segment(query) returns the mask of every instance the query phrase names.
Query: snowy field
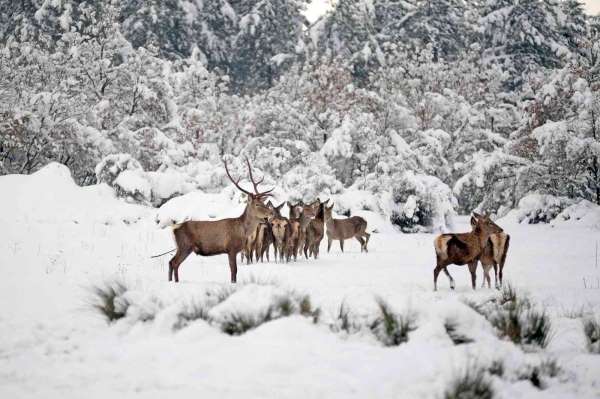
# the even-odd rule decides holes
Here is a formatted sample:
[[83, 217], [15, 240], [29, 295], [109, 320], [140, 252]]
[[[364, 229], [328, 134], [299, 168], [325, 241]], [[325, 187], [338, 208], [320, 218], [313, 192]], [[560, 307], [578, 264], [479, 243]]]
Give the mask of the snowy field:
[[[181, 284], [167, 283], [168, 256], [150, 260], [150, 256], [174, 247], [170, 229], [157, 227], [171, 218], [233, 216], [244, 208], [224, 194], [193, 194], [173, 200], [158, 210], [119, 202], [107, 186], [76, 187], [66, 169], [54, 164], [31, 176], [0, 176], [0, 268], [0, 398], [102, 398], [111, 397], [298, 398], [441, 398], [452, 380], [473, 364], [487, 368], [496, 362], [504, 364], [504, 375], [489, 375], [497, 398], [589, 398], [600, 397], [600, 356], [588, 353], [581, 320], [600, 313], [600, 270], [596, 254], [600, 233], [574, 221], [551, 225], [520, 225], [508, 220], [497, 221], [512, 237], [504, 278], [523, 293], [527, 293], [538, 308], [546, 310], [552, 322], [551, 340], [546, 348], [524, 347], [499, 338], [489, 322], [464, 302], [483, 303], [499, 295], [497, 290], [480, 287], [483, 272], [478, 268], [478, 290], [472, 291], [467, 267], [449, 266], [458, 288], [452, 292], [444, 274], [439, 275], [439, 292], [433, 292], [432, 273], [434, 265], [433, 234], [400, 234], [373, 213], [364, 215], [378, 232], [371, 237], [369, 254], [361, 253], [357, 241], [348, 242], [342, 255], [336, 241], [329, 255], [323, 240], [320, 260], [300, 260], [287, 264], [268, 263], [238, 266], [238, 286], [231, 287], [226, 256], [188, 258], [180, 269]], [[276, 300], [292, 292], [295, 298], [308, 295], [313, 309], [320, 308], [319, 318], [296, 315], [275, 319], [234, 337], [219, 329], [232, 315], [261, 315]], [[366, 327], [377, 314], [377, 298], [383, 298], [395, 312], [413, 317], [415, 327], [404, 344], [387, 347]], [[91, 288], [119, 280], [127, 287], [124, 297], [130, 305], [124, 318], [110, 324], [92, 307], [95, 300]], [[540, 389], [522, 376], [537, 365], [553, 359], [561, 370], [553, 376], [543, 376]], [[207, 309], [211, 322], [180, 317], [195, 304], [211, 304]], [[443, 324], [450, 318], [470, 343], [455, 346]], [[343, 325], [339, 307], [349, 310], [350, 327]], [[458, 231], [468, 231], [468, 218], [457, 218]]]

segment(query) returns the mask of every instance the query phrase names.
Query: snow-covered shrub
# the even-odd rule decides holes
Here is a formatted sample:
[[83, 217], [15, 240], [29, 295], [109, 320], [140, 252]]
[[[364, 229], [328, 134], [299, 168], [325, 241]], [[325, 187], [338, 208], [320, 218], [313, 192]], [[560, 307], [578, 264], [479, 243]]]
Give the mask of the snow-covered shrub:
[[297, 200], [312, 201], [317, 197], [323, 199], [330, 198], [332, 195], [341, 193], [343, 189], [342, 183], [336, 178], [332, 168], [327, 163], [320, 154], [313, 154], [307, 159], [305, 164], [301, 164], [293, 168], [284, 176], [282, 184], [284, 190], [288, 192], [290, 200]]
[[520, 200], [517, 208], [511, 211], [507, 216], [519, 223], [527, 223], [531, 224], [544, 223], [549, 223], [554, 219], [566, 208], [573, 204], [574, 201], [565, 197], [556, 197], [551, 195], [537, 194], [529, 194]]
[[99, 312], [109, 323], [120, 319], [126, 316], [127, 311], [131, 304], [124, 296], [127, 291], [127, 286], [117, 280], [112, 282], [108, 282], [101, 285], [93, 286], [91, 289], [93, 295], [92, 302], [93, 308]]
[[143, 170], [141, 164], [129, 154], [122, 153], [118, 154], [113, 154], [105, 156], [97, 165], [95, 169], [96, 176], [98, 183], [107, 183], [110, 187], [122, 171], [129, 170]]
[[456, 201], [449, 187], [436, 177], [414, 173], [409, 170], [393, 183], [391, 201], [389, 213], [390, 221], [404, 232], [408, 233], [442, 231], [452, 227], [452, 218], [455, 214]]
[[450, 384], [444, 392], [444, 399], [462, 399], [467, 398], [490, 399], [494, 398], [494, 391], [491, 383], [486, 373], [484, 368], [473, 364], [468, 364], [464, 370], [452, 380]]
[[537, 309], [533, 304], [528, 296], [518, 292], [510, 285], [506, 285], [498, 298], [482, 306], [477, 307], [475, 310], [484, 315], [496, 330], [499, 336], [508, 339], [516, 344], [528, 346], [537, 346], [543, 348], [547, 346], [551, 338], [551, 333], [552, 325], [549, 317], [545, 311]]
[[600, 206], [586, 200], [583, 200], [566, 208], [552, 221], [552, 225], [563, 223], [576, 223], [579, 225], [596, 229], [600, 229]]
[[408, 341], [408, 334], [416, 329], [415, 322], [415, 317], [413, 313], [403, 314], [396, 314], [391, 308], [389, 304], [382, 299], [378, 297], [377, 302], [379, 314], [370, 326], [371, 331], [382, 344], [386, 346], [397, 346]]
[[600, 321], [593, 319], [589, 319], [584, 321], [583, 325], [584, 335], [585, 335], [589, 352], [597, 354], [600, 354]]

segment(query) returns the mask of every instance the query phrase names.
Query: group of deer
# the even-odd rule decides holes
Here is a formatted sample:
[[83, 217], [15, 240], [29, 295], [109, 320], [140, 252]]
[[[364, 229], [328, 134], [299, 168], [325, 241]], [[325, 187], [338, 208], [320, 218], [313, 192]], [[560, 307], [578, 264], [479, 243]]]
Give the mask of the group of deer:
[[[331, 216], [333, 205], [328, 206], [329, 200], [322, 201], [318, 198], [313, 202], [306, 204], [302, 201], [293, 204], [288, 201], [276, 206], [269, 200], [266, 205], [274, 214], [265, 221], [260, 222], [254, 233], [249, 236], [242, 254], [250, 264], [253, 259], [263, 261], [266, 254], [267, 262], [270, 258], [269, 251], [271, 245], [273, 246], [275, 260], [288, 262], [293, 258], [295, 262], [299, 254], [304, 253], [306, 260], [311, 256], [317, 259], [321, 242], [327, 231], [328, 241], [328, 253], [334, 239], [339, 240], [342, 252], [345, 239], [355, 237], [361, 245], [361, 251], [368, 251], [367, 246], [370, 234], [366, 232], [367, 223], [364, 219], [356, 216], [346, 219], [333, 219]], [[286, 203], [289, 210], [289, 217], [282, 216], [281, 211]]]
[[455, 288], [454, 280], [447, 270], [447, 266], [451, 264], [462, 265], [468, 264], [472, 282], [472, 288], [476, 289], [476, 270], [478, 262], [482, 264], [484, 272], [483, 288], [487, 280], [488, 287], [492, 287], [489, 272], [493, 266], [495, 277], [495, 288], [500, 288], [502, 284], [503, 271], [510, 240], [510, 236], [504, 232], [502, 228], [493, 222], [488, 215], [481, 215], [474, 213], [470, 220], [472, 231], [468, 233], [450, 234], [439, 235], [434, 241], [436, 256], [436, 266], [434, 270], [434, 290], [437, 290], [437, 278], [442, 269], [449, 279], [451, 289]]
[[339, 240], [342, 252], [345, 239], [357, 238], [361, 245], [361, 251], [366, 251], [370, 235], [366, 233], [367, 223], [363, 218], [355, 216], [345, 219], [334, 219], [332, 215], [333, 205], [327, 206], [329, 200], [322, 202], [317, 198], [314, 202], [307, 204], [300, 202], [293, 204], [287, 202], [289, 209], [289, 218], [281, 216], [282, 204], [275, 206], [269, 201], [265, 205], [264, 200], [270, 196], [273, 189], [261, 192], [257, 188], [264, 178], [258, 181], [254, 179], [250, 162], [246, 159], [249, 177], [255, 192], [248, 191], [239, 186], [240, 179], [235, 180], [231, 175], [226, 162], [224, 164], [227, 176], [238, 189], [247, 195], [247, 203], [244, 211], [240, 217], [211, 221], [188, 221], [172, 226], [177, 249], [169, 264], [168, 280], [179, 281], [178, 269], [181, 264], [192, 252], [204, 256], [227, 254], [229, 259], [231, 282], [235, 284], [237, 276], [237, 254], [241, 252], [250, 263], [254, 257], [262, 260], [265, 253], [269, 261], [269, 247], [273, 244], [276, 260], [284, 261], [296, 260], [299, 252], [303, 251], [306, 258], [310, 256], [318, 257], [320, 244], [326, 232], [328, 239], [328, 252], [333, 240]]

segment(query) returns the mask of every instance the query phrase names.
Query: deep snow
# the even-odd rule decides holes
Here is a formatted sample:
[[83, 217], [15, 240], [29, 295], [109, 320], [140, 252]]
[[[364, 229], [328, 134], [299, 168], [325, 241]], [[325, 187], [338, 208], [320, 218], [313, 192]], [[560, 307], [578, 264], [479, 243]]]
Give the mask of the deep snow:
[[[153, 260], [148, 257], [174, 247], [168, 224], [174, 220], [234, 216], [244, 207], [239, 196], [229, 189], [220, 194], [191, 193], [168, 202], [159, 211], [118, 201], [107, 186], [81, 188], [74, 185], [66, 168], [53, 163], [32, 176], [0, 176], [0, 268], [0, 398], [103, 397], [164, 397], [171, 394], [177, 397], [326, 398], [440, 398], [449, 381], [469, 364], [488, 364], [497, 359], [505, 361], [507, 377], [492, 379], [498, 397], [591, 398], [600, 396], [600, 356], [587, 353], [579, 315], [600, 315], [600, 271], [596, 253], [600, 232], [575, 219], [551, 225], [521, 225], [510, 219], [498, 221], [512, 236], [504, 277], [519, 289], [528, 292], [540, 307], [545, 307], [553, 320], [553, 338], [545, 350], [525, 351], [511, 343], [497, 338], [489, 322], [461, 302], [465, 299], [483, 301], [497, 294], [494, 289], [471, 290], [467, 268], [451, 265], [450, 272], [457, 281], [457, 291], [450, 291], [446, 276], [440, 275], [439, 292], [432, 292], [433, 234], [397, 234], [380, 216], [365, 212], [371, 228], [380, 231], [371, 237], [369, 254], [360, 253], [358, 242], [348, 243], [342, 255], [336, 242], [328, 255], [323, 241], [320, 259], [286, 264], [269, 263], [239, 266], [237, 291], [211, 311], [215, 318], [232, 311], [251, 313], [263, 311], [271, 298], [286, 290], [310, 295], [311, 302], [322, 309], [321, 322], [315, 325], [309, 318], [293, 316], [269, 322], [240, 336], [230, 336], [201, 320], [174, 332], [176, 313], [185, 305], [204, 298], [207, 292], [231, 288], [226, 256], [188, 258], [180, 268], [181, 284], [167, 283], [167, 256]], [[329, 326], [344, 302], [358, 321], [375, 313], [375, 297], [384, 298], [397, 312], [415, 314], [417, 329], [410, 334], [408, 343], [393, 348], [384, 347], [367, 332], [352, 334], [333, 332]], [[109, 326], [91, 307], [90, 287], [117, 278], [128, 283], [130, 300], [136, 304], [129, 316]], [[565, 372], [549, 381], [545, 390], [539, 390], [526, 381], [516, 381], [515, 373], [542, 359], [555, 359]], [[471, 344], [454, 346], [442, 326], [447, 317], [456, 320], [462, 332], [476, 341]], [[139, 322], [134, 312], [154, 313], [154, 321]], [[457, 230], [466, 231], [468, 219], [457, 218]], [[478, 269], [478, 287], [483, 275]]]

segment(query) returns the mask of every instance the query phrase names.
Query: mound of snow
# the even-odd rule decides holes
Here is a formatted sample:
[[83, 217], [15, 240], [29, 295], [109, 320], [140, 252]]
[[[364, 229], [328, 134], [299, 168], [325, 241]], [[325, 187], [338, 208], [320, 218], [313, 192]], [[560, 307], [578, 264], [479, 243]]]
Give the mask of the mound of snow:
[[582, 200], [581, 202], [570, 206], [563, 210], [551, 223], [552, 226], [573, 225], [587, 227], [600, 230], [600, 206], [586, 200]]
[[510, 211], [503, 219], [505, 222], [534, 224], [541, 223], [549, 223], [555, 218], [566, 208], [573, 204], [574, 200], [564, 197], [556, 197], [551, 195], [539, 194], [529, 194], [520, 200], [517, 208]]
[[167, 202], [157, 210], [154, 220], [157, 225], [162, 228], [189, 220], [213, 220], [231, 217], [237, 217], [241, 215], [245, 207], [245, 200], [242, 196], [228, 188], [219, 193], [206, 193], [199, 191], [195, 191], [172, 199]]
[[0, 176], [0, 192], [9, 194], [0, 197], [0, 208], [6, 213], [0, 214], [0, 219], [11, 220], [26, 220], [47, 223], [71, 222], [80, 223], [97, 223], [112, 224], [118, 222], [132, 223], [138, 220], [149, 212], [146, 207], [124, 203], [116, 198], [115, 191], [105, 184], [83, 187], [76, 185], [68, 168], [60, 163], [51, 163], [32, 175], [12, 175]]

